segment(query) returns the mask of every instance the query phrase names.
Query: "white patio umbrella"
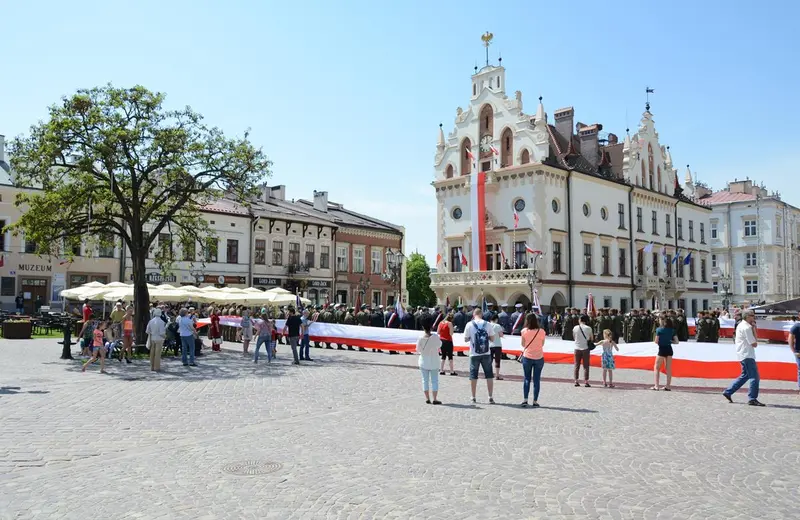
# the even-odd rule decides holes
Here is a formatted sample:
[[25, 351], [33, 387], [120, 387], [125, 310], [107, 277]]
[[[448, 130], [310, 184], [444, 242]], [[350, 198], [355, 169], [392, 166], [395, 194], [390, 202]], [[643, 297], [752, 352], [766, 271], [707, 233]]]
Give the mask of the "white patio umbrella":
[[85, 298], [84, 294], [96, 291], [97, 289], [101, 289], [105, 287], [105, 284], [95, 281], [80, 286], [67, 289], [61, 291], [60, 296], [63, 298], [74, 300], [79, 300]]

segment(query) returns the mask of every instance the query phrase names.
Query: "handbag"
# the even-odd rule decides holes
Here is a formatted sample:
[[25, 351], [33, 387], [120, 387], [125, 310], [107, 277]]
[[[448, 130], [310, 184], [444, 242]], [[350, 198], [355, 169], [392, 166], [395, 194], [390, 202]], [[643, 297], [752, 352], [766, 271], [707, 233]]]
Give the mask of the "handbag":
[[593, 341], [588, 340], [588, 339], [579, 324], [579, 329], [581, 332], [586, 341], [588, 348], [589, 351], [595, 350], [597, 346]]
[[527, 349], [538, 336], [538, 335], [541, 330], [542, 329], [538, 329], [536, 334], [526, 346], [516, 359], [517, 362], [522, 363], [524, 355], [524, 354]]

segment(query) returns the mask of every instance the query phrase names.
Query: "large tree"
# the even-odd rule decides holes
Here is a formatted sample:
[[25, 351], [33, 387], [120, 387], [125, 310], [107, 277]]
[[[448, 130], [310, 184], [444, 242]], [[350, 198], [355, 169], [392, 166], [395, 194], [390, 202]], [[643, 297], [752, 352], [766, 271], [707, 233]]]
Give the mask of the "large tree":
[[435, 294], [430, 287], [431, 282], [430, 275], [430, 269], [427, 263], [424, 255], [415, 252], [411, 254], [408, 260], [406, 268], [406, 282], [409, 298], [409, 303], [413, 306], [426, 306], [431, 307], [436, 304], [436, 298]]
[[29, 135], [15, 138], [10, 149], [16, 185], [42, 189], [20, 192], [15, 203], [28, 211], [11, 228], [36, 244], [37, 254], [60, 256], [69, 255], [69, 245], [81, 240], [93, 247], [123, 244], [130, 252], [133, 277], [137, 338], [143, 338], [148, 317], [149, 296], [146, 281], [145, 261], [151, 248], [159, 265], [167, 265], [172, 253], [155, 247], [159, 233], [169, 232], [185, 244], [203, 242], [208, 235], [208, 225], [199, 212], [203, 206], [223, 195], [246, 204], [270, 173], [270, 160], [249, 142], [247, 133], [240, 137], [228, 138], [217, 128], [205, 125], [202, 116], [188, 107], [172, 111], [164, 107], [165, 94], [152, 92], [143, 87], [119, 88], [108, 86], [79, 91], [49, 108], [48, 118], [30, 127]]

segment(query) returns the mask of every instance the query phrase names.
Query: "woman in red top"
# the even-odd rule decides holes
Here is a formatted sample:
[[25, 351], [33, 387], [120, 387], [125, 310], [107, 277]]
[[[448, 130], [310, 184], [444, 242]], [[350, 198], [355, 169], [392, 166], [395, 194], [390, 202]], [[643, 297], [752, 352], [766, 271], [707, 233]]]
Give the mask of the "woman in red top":
[[221, 350], [220, 345], [222, 341], [216, 340], [222, 337], [221, 333], [220, 320], [219, 316], [216, 311], [216, 308], [212, 307], [209, 309], [210, 313], [210, 322], [208, 334], [209, 339], [212, 341], [212, 350], [217, 351]]
[[132, 363], [131, 359], [132, 357], [133, 331], [133, 307], [129, 304], [126, 308], [122, 323], [123, 325], [123, 348], [120, 353], [119, 360], [121, 364], [124, 357], [128, 364]]
[[454, 326], [453, 321], [454, 317], [452, 313], [448, 313], [444, 321], [441, 322], [438, 327], [437, 332], [441, 341], [440, 354], [441, 352], [441, 360], [440, 375], [445, 375], [445, 360], [449, 358], [450, 371], [450, 375], [455, 376], [458, 374], [454, 371], [453, 350], [453, 336]]

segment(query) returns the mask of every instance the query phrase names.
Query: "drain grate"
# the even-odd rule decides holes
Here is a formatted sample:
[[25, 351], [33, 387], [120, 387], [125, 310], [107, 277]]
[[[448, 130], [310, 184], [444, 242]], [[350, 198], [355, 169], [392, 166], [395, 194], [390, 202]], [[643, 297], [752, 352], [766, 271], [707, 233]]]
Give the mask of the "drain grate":
[[240, 476], [250, 476], [261, 475], [275, 472], [283, 468], [281, 463], [251, 460], [250, 461], [239, 462], [226, 465], [221, 469], [227, 473]]

